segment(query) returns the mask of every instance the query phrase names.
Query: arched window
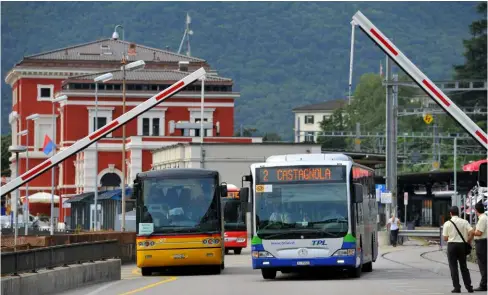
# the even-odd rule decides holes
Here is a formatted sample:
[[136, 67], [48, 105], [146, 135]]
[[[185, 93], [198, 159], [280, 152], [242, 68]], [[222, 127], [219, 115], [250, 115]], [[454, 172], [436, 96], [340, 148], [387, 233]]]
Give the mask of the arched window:
[[118, 189], [120, 186], [121, 182], [121, 178], [115, 173], [108, 173], [104, 175], [103, 175], [100, 182], [101, 182], [101, 191], [110, 190]]

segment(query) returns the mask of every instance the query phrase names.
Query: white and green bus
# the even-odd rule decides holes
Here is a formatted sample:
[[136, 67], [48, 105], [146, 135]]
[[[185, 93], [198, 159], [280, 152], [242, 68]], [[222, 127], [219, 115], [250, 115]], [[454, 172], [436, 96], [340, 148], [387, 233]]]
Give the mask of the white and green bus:
[[285, 273], [298, 271], [313, 267], [337, 268], [348, 271], [352, 277], [360, 277], [362, 271], [371, 272], [373, 263], [378, 256], [377, 227], [377, 206], [374, 183], [374, 170], [356, 163], [349, 157], [343, 154], [295, 154], [272, 156], [263, 163], [252, 164], [250, 174], [243, 178], [251, 183], [250, 188], [245, 187], [240, 190], [241, 201], [250, 203], [252, 210], [252, 269], [260, 269], [264, 279], [274, 279], [278, 271]]

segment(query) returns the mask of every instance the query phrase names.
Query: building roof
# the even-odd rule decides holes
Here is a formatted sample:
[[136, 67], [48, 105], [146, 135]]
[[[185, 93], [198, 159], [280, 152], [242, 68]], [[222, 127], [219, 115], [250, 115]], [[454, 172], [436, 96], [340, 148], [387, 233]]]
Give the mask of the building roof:
[[[128, 49], [130, 42], [117, 39], [103, 39], [54, 50], [24, 57], [24, 60], [68, 60], [91, 61], [116, 61], [121, 60], [122, 53]], [[129, 60], [139, 60], [159, 62], [176, 62], [180, 61], [199, 62], [205, 62], [205, 60], [176, 53], [169, 51], [153, 48], [138, 44], [136, 44], [136, 56], [129, 56]]]
[[[126, 80], [131, 81], [177, 81], [182, 79], [190, 74], [189, 72], [180, 71], [176, 70], [156, 69], [144, 69], [137, 71], [126, 71]], [[75, 76], [70, 77], [63, 82], [68, 83], [75, 81], [93, 81], [96, 77], [106, 73], [113, 73], [113, 81], [122, 81], [123, 77], [122, 76], [123, 74], [121, 70], [115, 71], [110, 71], [87, 75]], [[206, 75], [206, 81], [215, 82], [232, 82], [232, 79], [218, 76], [214, 75]]]
[[325, 102], [320, 103], [301, 106], [294, 108], [293, 111], [326, 111], [335, 110], [347, 104], [347, 100], [345, 99], [338, 99], [334, 100], [330, 100]]

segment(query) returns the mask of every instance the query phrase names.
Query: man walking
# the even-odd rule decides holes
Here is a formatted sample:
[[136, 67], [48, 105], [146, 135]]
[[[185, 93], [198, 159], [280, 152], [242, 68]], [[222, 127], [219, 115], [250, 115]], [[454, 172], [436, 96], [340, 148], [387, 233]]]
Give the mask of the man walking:
[[476, 255], [478, 264], [480, 269], [481, 277], [481, 281], [478, 288], [475, 289], [475, 291], [487, 291], [487, 225], [488, 219], [485, 213], [483, 204], [480, 202], [475, 205], [476, 216], [478, 216], [478, 220], [475, 231], [474, 235]]
[[465, 287], [469, 293], [473, 293], [473, 289], [469, 271], [467, 267], [467, 256], [465, 244], [466, 242], [470, 244], [473, 238], [473, 229], [467, 221], [458, 217], [459, 213], [459, 208], [456, 206], [452, 206], [450, 210], [451, 219], [443, 224], [443, 231], [444, 241], [448, 241], [447, 254], [451, 276], [454, 288], [451, 292], [454, 293], [461, 293], [461, 286], [459, 282], [458, 260], [463, 280]]
[[391, 217], [388, 222], [387, 227], [390, 231], [390, 241], [394, 248], [395, 246], [396, 248], [398, 237], [398, 233], [400, 224], [400, 220], [394, 216], [396, 215], [392, 213]]

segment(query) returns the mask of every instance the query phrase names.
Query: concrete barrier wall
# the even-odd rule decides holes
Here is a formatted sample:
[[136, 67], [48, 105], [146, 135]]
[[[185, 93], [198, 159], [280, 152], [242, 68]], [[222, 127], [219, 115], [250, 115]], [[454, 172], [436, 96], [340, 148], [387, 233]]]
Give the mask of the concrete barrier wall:
[[59, 293], [67, 290], [74, 289], [91, 284], [113, 281], [121, 279], [121, 259], [111, 259], [106, 261], [98, 261], [91, 263], [86, 263], [57, 268], [50, 270], [41, 270], [37, 273], [25, 273], [17, 276], [1, 277], [1, 295], [43, 295]]

